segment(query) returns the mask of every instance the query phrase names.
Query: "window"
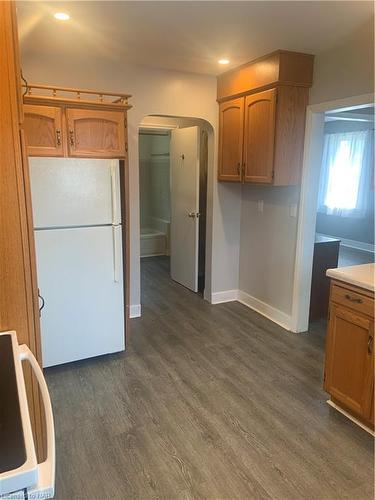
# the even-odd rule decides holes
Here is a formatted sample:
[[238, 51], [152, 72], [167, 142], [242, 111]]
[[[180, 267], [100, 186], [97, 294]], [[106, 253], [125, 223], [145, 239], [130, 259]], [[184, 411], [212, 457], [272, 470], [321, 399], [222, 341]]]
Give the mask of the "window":
[[372, 131], [363, 130], [353, 132], [326, 134], [324, 144], [318, 206], [318, 211], [323, 213], [336, 215], [344, 217], [361, 217], [365, 216], [370, 188], [371, 177], [372, 149], [371, 145]]

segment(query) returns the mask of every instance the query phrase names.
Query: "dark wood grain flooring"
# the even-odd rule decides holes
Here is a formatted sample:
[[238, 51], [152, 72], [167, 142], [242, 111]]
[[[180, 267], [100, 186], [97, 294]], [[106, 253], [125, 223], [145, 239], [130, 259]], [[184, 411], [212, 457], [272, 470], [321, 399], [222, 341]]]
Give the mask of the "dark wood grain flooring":
[[372, 263], [374, 262], [375, 258], [374, 254], [372, 252], [364, 251], [358, 249], [347, 247], [340, 245], [339, 260], [338, 267], [343, 267], [363, 264]]
[[211, 306], [202, 298], [169, 280], [167, 258], [142, 259], [142, 317], [131, 321], [131, 345], [127, 352], [49, 369], [46, 373], [55, 412], [57, 447], [56, 499], [69, 499], [286, 499], [350, 499], [373, 499], [373, 444], [371, 436], [326, 405], [327, 396], [321, 388], [324, 351], [324, 332], [321, 325], [312, 325], [312, 334], [298, 335], [290, 334], [237, 302]]

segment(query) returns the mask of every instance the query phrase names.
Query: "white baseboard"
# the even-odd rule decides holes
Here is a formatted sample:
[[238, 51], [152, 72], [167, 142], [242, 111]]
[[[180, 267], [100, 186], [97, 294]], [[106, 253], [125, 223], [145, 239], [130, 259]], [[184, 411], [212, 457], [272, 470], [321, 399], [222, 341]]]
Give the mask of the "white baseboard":
[[236, 301], [238, 297], [238, 290], [227, 290], [225, 291], [217, 292], [211, 294], [211, 304], [216, 304], [234, 301]]
[[129, 317], [132, 318], [136, 318], [141, 316], [141, 304], [136, 304], [138, 305], [130, 305]]
[[291, 316], [256, 298], [240, 290], [238, 293], [238, 301], [243, 304], [259, 313], [277, 324], [283, 328], [289, 331], [291, 330]]
[[217, 304], [234, 301], [237, 301], [264, 316], [277, 324], [286, 330], [291, 331], [291, 316], [256, 298], [240, 290], [228, 290], [226, 291], [218, 292], [211, 294], [211, 304]]
[[375, 246], [371, 244], [363, 242], [348, 239], [340, 238], [341, 240], [341, 245], [347, 247], [356, 249], [373, 253], [375, 253]]

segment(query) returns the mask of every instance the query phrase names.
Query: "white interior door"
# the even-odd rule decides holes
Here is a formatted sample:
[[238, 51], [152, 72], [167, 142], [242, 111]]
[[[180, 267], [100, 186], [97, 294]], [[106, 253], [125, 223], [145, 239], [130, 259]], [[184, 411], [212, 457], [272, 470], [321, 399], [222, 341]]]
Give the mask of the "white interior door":
[[199, 209], [199, 127], [194, 127], [189, 127], [171, 131], [170, 156], [171, 182], [171, 278], [194, 292], [198, 292], [198, 249]]

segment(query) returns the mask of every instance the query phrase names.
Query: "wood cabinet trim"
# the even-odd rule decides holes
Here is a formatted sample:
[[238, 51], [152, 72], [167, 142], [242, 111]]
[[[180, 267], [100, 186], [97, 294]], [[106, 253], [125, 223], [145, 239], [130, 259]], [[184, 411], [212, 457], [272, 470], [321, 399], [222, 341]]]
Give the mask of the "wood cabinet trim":
[[274, 173], [273, 186], [283, 186], [296, 185], [300, 183], [302, 170], [306, 116], [306, 108], [308, 103], [309, 91], [307, 88], [292, 86], [294, 87], [280, 86], [277, 89], [277, 96], [274, 155], [275, 160], [274, 165]]
[[312, 83], [314, 55], [288, 51], [278, 50], [221, 74], [217, 78], [217, 99], [219, 103], [229, 99], [242, 96], [261, 91], [280, 85], [284, 85], [302, 87], [311, 87]]

